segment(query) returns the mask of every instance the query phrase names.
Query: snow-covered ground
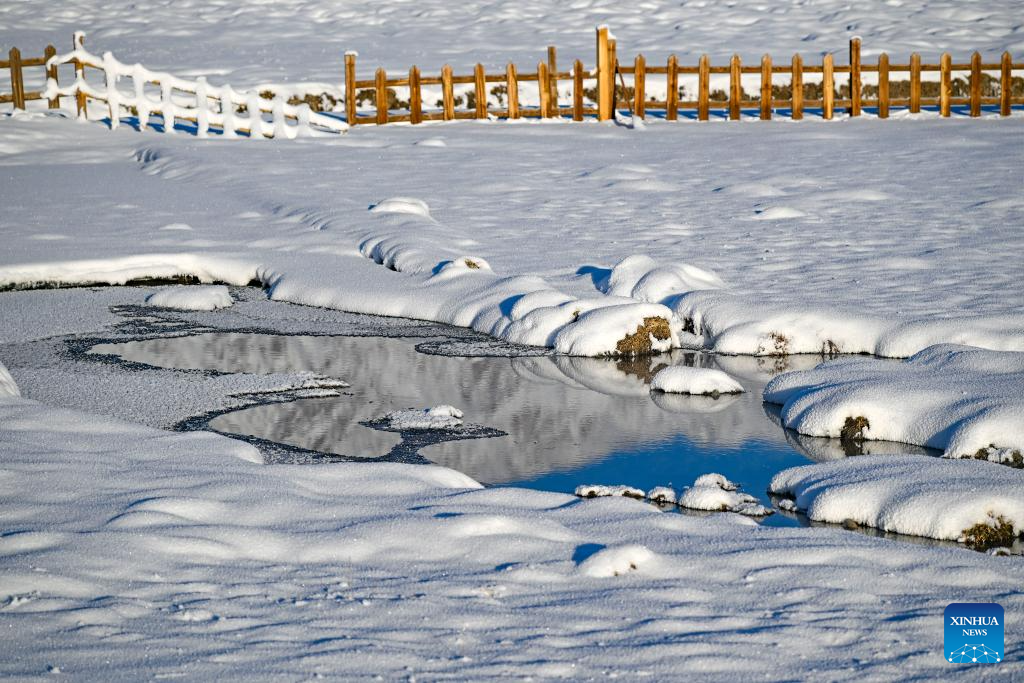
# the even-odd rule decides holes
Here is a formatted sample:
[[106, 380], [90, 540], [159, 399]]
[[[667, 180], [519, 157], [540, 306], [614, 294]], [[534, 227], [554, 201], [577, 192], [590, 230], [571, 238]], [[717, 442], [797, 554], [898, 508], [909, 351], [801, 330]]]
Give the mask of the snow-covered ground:
[[[445, 322], [513, 341], [584, 355], [689, 345], [750, 354], [865, 352], [905, 358], [941, 342], [979, 346], [988, 369], [1006, 367], [1024, 347], [1020, 254], [1024, 252], [1023, 117], [940, 120], [934, 113], [877, 120], [608, 124], [475, 123], [357, 128], [339, 138], [293, 141], [195, 140], [32, 113], [0, 118], [0, 285], [103, 283], [192, 275], [208, 283], [263, 284], [275, 301]], [[1005, 606], [1011, 634], [1024, 607], [1019, 559], [901, 544], [831, 529], [772, 529], [731, 513], [689, 518], [618, 496], [588, 500], [535, 491], [488, 489], [446, 468], [372, 464], [320, 467], [264, 465], [253, 446], [213, 434], [168, 432], [20, 398], [0, 372], [0, 626], [5, 634], [0, 672], [23, 679], [60, 671], [86, 678], [367, 676], [425, 678], [677, 677], [683, 668], [706, 678], [935, 679], [957, 674], [939, 657], [942, 610], [950, 602], [995, 601]], [[147, 7], [84, 0], [73, 5], [34, 1], [0, 5], [0, 41], [29, 55], [85, 29], [92, 50], [114, 50], [123, 61], [245, 87], [269, 81], [341, 81], [341, 50], [360, 49], [360, 68], [532, 63], [549, 43], [559, 44], [562, 65], [577, 56], [592, 61], [594, 24], [612, 24], [623, 54], [744, 56], [841, 53], [852, 33], [864, 37], [867, 57], [885, 49], [899, 62], [908, 53], [1024, 52], [1021, 3], [892, 2], [682, 3], [470, 3], [176, 2]], [[971, 500], [988, 506], [997, 477], [1020, 474], [990, 463], [878, 457], [788, 472], [780, 486], [822, 518], [855, 513], [862, 523], [949, 538], [935, 512], [958, 472], [978, 473]], [[56, 292], [61, 308], [38, 311], [26, 293], [0, 292], [3, 340], [28, 343], [55, 335], [97, 332], [117, 321], [108, 306], [144, 303], [135, 289], [94, 298]], [[97, 392], [152, 396], [161, 421], [180, 415], [185, 385], [202, 410], [236, 391], [329, 390], [328, 379], [295, 373], [182, 380], [166, 372], [123, 386], [99, 382]], [[26, 370], [27, 385], [59, 402], [65, 377]], [[1024, 676], [1022, 654], [1010, 640], [1006, 660], [976, 676]], [[1020, 521], [1019, 485], [1013, 484], [998, 514]], [[1010, 386], [990, 409], [1020, 411]], [[866, 360], [830, 381], [837, 386], [878, 361]], [[982, 378], [966, 401], [993, 398]], [[1005, 429], [976, 436], [1002, 448]], [[295, 318], [315, 327], [324, 312]]]

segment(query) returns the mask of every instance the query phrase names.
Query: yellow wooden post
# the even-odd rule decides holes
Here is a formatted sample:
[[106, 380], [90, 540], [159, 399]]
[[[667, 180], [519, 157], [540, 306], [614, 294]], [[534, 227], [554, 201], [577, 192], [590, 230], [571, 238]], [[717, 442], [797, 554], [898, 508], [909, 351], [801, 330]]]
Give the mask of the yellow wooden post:
[[15, 109], [25, 109], [25, 95], [20, 50], [16, 47], [12, 47], [9, 52], [9, 68], [12, 91], [13, 105]]
[[731, 120], [739, 120], [741, 112], [742, 82], [741, 81], [741, 61], [738, 54], [734, 54], [730, 63], [730, 87], [729, 110], [729, 116]]
[[981, 84], [982, 72], [981, 68], [982, 62], [981, 54], [976, 51], [972, 56], [971, 62], [970, 85], [970, 117], [980, 117], [981, 113]]
[[704, 54], [700, 57], [698, 69], [698, 119], [706, 122], [709, 118], [710, 78], [710, 64], [708, 54]]
[[443, 120], [452, 120], [455, 118], [454, 109], [454, 95], [452, 77], [453, 79], [452, 69], [450, 65], [446, 64], [442, 69], [441, 76], [442, 84], [443, 106]]
[[415, 65], [410, 68], [409, 77], [410, 107], [410, 120], [412, 124], [418, 124], [422, 122], [422, 102], [421, 79], [420, 70]]
[[345, 62], [345, 103], [346, 119], [349, 126], [357, 125], [356, 96], [355, 82], [356, 70], [356, 62], [357, 52], [345, 52], [344, 58]]
[[377, 125], [382, 125], [387, 123], [389, 114], [386, 81], [386, 71], [380, 66], [376, 71], [375, 76], [375, 95], [376, 121]]
[[678, 83], [678, 58], [673, 54], [668, 58], [666, 80], [666, 120], [677, 120], [678, 114], [679, 86]]
[[829, 120], [833, 118], [834, 106], [834, 86], [833, 57], [830, 53], [823, 56], [822, 102], [823, 118]]
[[512, 119], [516, 119], [520, 118], [519, 104], [518, 97], [519, 91], [516, 67], [513, 63], [509, 63], [506, 68], [506, 72], [508, 107], [508, 118]]
[[[87, 101], [87, 95], [79, 89], [76, 93], [76, 111], [79, 118], [88, 118]], [[77, 58], [73, 62], [76, 75], [76, 79], [84, 83], [84, 65]], [[73, 49], [84, 48], [84, 33], [76, 32], [73, 37]]]
[[793, 120], [802, 120], [803, 116], [803, 68], [802, 59], [799, 54], [794, 54], [791, 64], [791, 116]]
[[909, 111], [912, 113], [919, 113], [921, 109], [921, 56], [917, 53], [912, 53], [910, 60], [910, 96]]
[[545, 118], [550, 116], [550, 91], [548, 79], [547, 65], [543, 61], [538, 63], [538, 91], [540, 100], [539, 107], [541, 118]]
[[883, 52], [878, 59], [878, 117], [882, 119], [888, 118], [889, 114], [889, 60], [887, 54]]
[[547, 50], [548, 64], [549, 96], [551, 107], [551, 111], [548, 115], [557, 117], [559, 115], [558, 106], [557, 50], [555, 46], [548, 46]]
[[952, 62], [950, 53], [942, 53], [940, 60], [940, 73], [941, 77], [940, 86], [940, 115], [948, 118], [951, 114], [951, 70]]
[[574, 61], [573, 76], [573, 121], [583, 121], [583, 63], [578, 59]]
[[861, 39], [856, 37], [850, 40], [850, 77], [849, 82], [850, 90], [851, 106], [849, 112], [851, 116], [861, 116], [861, 92], [862, 88], [861, 69]]
[[597, 27], [597, 41], [596, 58], [598, 75], [598, 119], [602, 121], [609, 120], [613, 117], [614, 81], [614, 66], [609, 44], [609, 29], [605, 26]]
[[487, 119], [487, 98], [485, 74], [484, 66], [478, 63], [475, 67], [474, 73], [475, 87], [475, 114], [478, 119]]
[[617, 57], [617, 47], [615, 38], [609, 39], [609, 51], [610, 53], [609, 62], [611, 66], [611, 76], [612, 80], [611, 91], [611, 107], [613, 118], [619, 107], [618, 100], [618, 96], [617, 79], [621, 78], [619, 70], [619, 63]]
[[1011, 112], [1012, 78], [1012, 60], [1010, 52], [1007, 51], [1002, 54], [1001, 63], [1000, 105], [1000, 112], [1001, 116], [1009, 116]]
[[645, 59], [641, 53], [635, 58], [634, 67], [634, 106], [633, 110], [635, 115], [642, 119], [645, 119], [645, 92], [646, 64]]
[[770, 55], [766, 54], [762, 57], [761, 71], [760, 116], [760, 120], [770, 120], [772, 115], [772, 61]]
[[[47, 77], [48, 79], [52, 79], [59, 87], [57, 65], [55, 64], [46, 69]], [[48, 100], [48, 109], [59, 109], [60, 105], [60, 96], [56, 94], [56, 96]], [[52, 44], [47, 46], [44, 52], [44, 59], [48, 60], [56, 55], [56, 49]]]

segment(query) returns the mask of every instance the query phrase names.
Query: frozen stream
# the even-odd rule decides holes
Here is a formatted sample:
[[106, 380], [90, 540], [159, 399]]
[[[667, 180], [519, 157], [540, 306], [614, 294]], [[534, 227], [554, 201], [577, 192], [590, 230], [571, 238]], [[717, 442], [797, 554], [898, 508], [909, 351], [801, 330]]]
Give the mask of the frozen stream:
[[[465, 357], [445, 339], [277, 335], [213, 331], [196, 335], [97, 345], [91, 351], [157, 367], [251, 374], [309, 371], [350, 382], [340, 396], [261, 404], [220, 414], [207, 423], [210, 429], [353, 459], [386, 458], [411, 451], [432, 462], [464, 472], [483, 483], [572, 492], [578, 484], [626, 484], [647, 489], [659, 484], [683, 488], [704, 472], [720, 472], [769, 505], [766, 489], [771, 478], [778, 470], [808, 462], [846, 456], [837, 441], [799, 437], [780, 428], [771, 408], [760, 401], [764, 384], [780, 370], [814, 366], [821, 358], [757, 359], [686, 352], [628, 361], [543, 355]], [[449, 403], [464, 410], [466, 423], [497, 430], [505, 435], [409, 445], [399, 433], [381, 431], [365, 424], [394, 410], [432, 406]], [[747, 393], [716, 398], [650, 393], [650, 377], [664, 365], [690, 365], [719, 368], [740, 380]], [[797, 523], [794, 519], [776, 513], [767, 524]], [[874, 450], [906, 447], [875, 443]], [[310, 459], [308, 452], [290, 457]]]

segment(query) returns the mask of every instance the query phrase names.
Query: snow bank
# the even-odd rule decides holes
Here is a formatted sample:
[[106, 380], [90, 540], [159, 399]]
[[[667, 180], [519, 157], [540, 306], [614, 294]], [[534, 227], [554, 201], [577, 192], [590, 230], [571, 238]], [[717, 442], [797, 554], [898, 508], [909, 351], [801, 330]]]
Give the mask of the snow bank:
[[685, 329], [692, 329], [705, 347], [721, 353], [767, 356], [806, 353], [862, 353], [895, 358], [907, 357], [931, 345], [950, 343], [1007, 351], [1024, 351], [1024, 315], [1017, 312], [980, 315], [963, 312], [943, 318], [934, 316], [868, 315], [861, 309], [840, 304], [831, 306], [783, 304], [753, 291], [742, 296], [718, 291], [699, 291], [683, 294], [670, 303], [675, 314], [684, 321]]
[[769, 488], [773, 494], [795, 497], [795, 504], [813, 520], [836, 523], [851, 519], [859, 524], [897, 533], [948, 540], [963, 540], [964, 531], [978, 524], [988, 525], [1001, 517], [1012, 525], [1015, 533], [1024, 532], [1024, 472], [977, 461], [953, 461], [918, 455], [862, 456], [792, 468], [779, 473], [773, 479]]
[[726, 285], [717, 274], [690, 264], [680, 263], [661, 264], [651, 257], [644, 255], [633, 255], [625, 258], [613, 267], [606, 276], [598, 280], [596, 285], [600, 291], [613, 296], [629, 297], [646, 302], [661, 302], [668, 296], [697, 290], [720, 289]]
[[[844, 428], [849, 430], [844, 438], [896, 441], [944, 450], [947, 457], [981, 457], [1007, 461], [1024, 448], [1024, 353], [991, 351], [951, 345], [937, 345], [926, 349], [899, 363], [864, 357], [843, 358], [821, 364], [815, 369], [784, 374], [771, 381], [764, 390], [764, 401], [783, 405], [781, 416], [783, 425], [810, 436], [843, 437]], [[865, 420], [854, 428], [855, 433], [848, 433], [859, 417]]]
[[9, 397], [20, 397], [20, 391], [15, 381], [3, 363], [0, 363], [0, 398]]
[[463, 411], [449, 405], [442, 405], [420, 410], [412, 409], [392, 412], [387, 414], [383, 419], [386, 426], [391, 429], [399, 431], [406, 430], [442, 430], [459, 428], [463, 423]]
[[229, 307], [234, 303], [227, 287], [223, 285], [179, 285], [162, 288], [148, 295], [145, 300], [148, 304], [159, 307], [182, 310], [209, 311]]
[[636, 499], [645, 499], [645, 493], [640, 489], [625, 485], [581, 485], [576, 487], [575, 491], [575, 495], [582, 498], [615, 497], [624, 497]]
[[739, 491], [739, 486], [718, 473], [710, 473], [699, 476], [691, 487], [686, 488], [678, 499], [678, 506], [690, 509], [709, 511], [728, 511], [749, 516], [763, 516], [772, 514], [772, 510], [760, 504], [754, 496]]
[[388, 198], [376, 204], [369, 209], [373, 213], [395, 213], [415, 215], [430, 218], [430, 212], [429, 207], [425, 201], [419, 199], [407, 197], [395, 197]]
[[674, 366], [665, 368], [657, 373], [652, 380], [650, 390], [671, 393], [701, 395], [712, 395], [741, 393], [745, 390], [736, 380], [720, 370], [708, 368], [701, 368], [682, 366]]
[[639, 570], [646, 564], [656, 560], [657, 555], [643, 545], [627, 544], [613, 547], [603, 548], [586, 559], [579, 565], [579, 572], [587, 577], [604, 578], [618, 576]]

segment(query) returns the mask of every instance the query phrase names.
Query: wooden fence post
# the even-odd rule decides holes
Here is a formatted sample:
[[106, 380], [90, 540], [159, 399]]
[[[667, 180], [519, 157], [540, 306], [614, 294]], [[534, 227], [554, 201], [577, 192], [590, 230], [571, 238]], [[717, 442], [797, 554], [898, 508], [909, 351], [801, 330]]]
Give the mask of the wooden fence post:
[[982, 69], [981, 71], [982, 59], [980, 53], [976, 51], [972, 56], [971, 62], [970, 83], [970, 117], [980, 117], [981, 113], [981, 85]]
[[612, 112], [614, 93], [614, 68], [609, 43], [609, 31], [607, 26], [599, 26], [597, 30], [597, 39], [596, 56], [598, 84], [598, 94], [597, 98], [598, 110], [598, 121], [605, 121], [614, 117]]
[[1001, 116], [1009, 116], [1011, 112], [1012, 74], [1012, 59], [1009, 51], [1005, 51], [1002, 55], [1001, 64], [1000, 107], [1000, 112]]
[[834, 85], [833, 56], [827, 53], [823, 58], [822, 99], [822, 114], [824, 119], [829, 120], [833, 118], [834, 106]]
[[730, 86], [729, 109], [729, 118], [732, 120], [740, 120], [741, 106], [740, 104], [742, 92], [741, 77], [741, 61], [738, 54], [734, 54], [731, 59], [730, 64]]
[[618, 109], [618, 90], [616, 86], [617, 79], [621, 77], [619, 73], [619, 63], [617, 57], [617, 46], [615, 38], [609, 39], [609, 62], [611, 66], [611, 93], [610, 98], [612, 115], [613, 119]]
[[889, 60], [887, 54], [883, 52], [879, 55], [878, 62], [878, 117], [882, 119], [888, 118], [889, 114]]
[[951, 114], [951, 55], [948, 53], [942, 53], [940, 60], [940, 72], [941, 76], [940, 89], [940, 115], [948, 118]]
[[761, 71], [760, 116], [760, 120], [770, 120], [772, 116], [772, 61], [770, 55], [766, 54], [762, 57]]
[[910, 94], [909, 111], [912, 113], [919, 113], [921, 108], [921, 56], [917, 53], [912, 53], [910, 60]]
[[702, 54], [699, 61], [698, 72], [698, 120], [703, 121], [707, 121], [709, 117], [710, 77], [710, 64], [708, 54]]
[[[54, 83], [59, 86], [58, 77], [58, 69], [56, 63], [47, 68], [46, 73], [48, 79], [53, 79]], [[48, 99], [48, 109], [59, 109], [60, 105], [60, 96], [55, 94], [55, 97]], [[56, 55], [56, 49], [52, 44], [47, 46], [44, 52], [44, 59], [48, 60]]]
[[550, 88], [547, 67], [546, 63], [542, 61], [538, 63], [538, 90], [540, 101], [539, 105], [541, 118], [546, 118], [550, 116]]
[[355, 81], [356, 71], [356, 61], [357, 53], [353, 51], [349, 51], [344, 54], [345, 68], [345, 102], [346, 120], [349, 126], [355, 126], [357, 122]]
[[549, 97], [551, 108], [549, 115], [555, 117], [559, 116], [558, 105], [557, 51], [555, 46], [548, 46], [547, 50], [548, 64], [549, 92]]
[[410, 68], [409, 77], [410, 105], [410, 120], [413, 125], [422, 123], [422, 98], [420, 70], [415, 65]]
[[[88, 118], [87, 101], [87, 95], [79, 88], [76, 93], [76, 113], [79, 118]], [[74, 68], [77, 80], [84, 84], [85, 80], [85, 72], [84, 65], [77, 59], [73, 60]], [[84, 34], [77, 32], [73, 36], [73, 50], [84, 48]], [[173, 121], [171, 128], [173, 131]]]
[[474, 71], [475, 83], [475, 114], [477, 119], [487, 119], [487, 96], [485, 75], [485, 71], [483, 65], [479, 63], [475, 67]]
[[678, 100], [679, 96], [678, 77], [678, 62], [677, 57], [673, 54], [668, 58], [666, 80], [667, 87], [666, 94], [666, 120], [677, 120], [678, 114]]
[[9, 52], [9, 65], [10, 79], [12, 90], [13, 105], [14, 109], [25, 110], [25, 95], [20, 50], [16, 47], [12, 47]]
[[791, 116], [792, 120], [802, 120], [803, 116], [803, 68], [802, 59], [799, 54], [795, 54], [792, 59], [791, 68], [791, 97], [792, 101]]
[[634, 114], [641, 119], [645, 119], [645, 94], [646, 64], [645, 59], [642, 54], [638, 54], [634, 63]]
[[455, 118], [454, 109], [454, 95], [452, 77], [453, 79], [452, 69], [450, 65], [446, 64], [442, 69], [441, 76], [442, 83], [443, 107], [443, 120], [452, 120]]
[[519, 104], [518, 99], [519, 90], [516, 67], [513, 63], [509, 63], [506, 68], [506, 72], [508, 107], [508, 118], [512, 119], [516, 119], [520, 118]]
[[573, 76], [573, 121], [583, 121], [583, 63], [578, 59], [574, 61]]
[[383, 67], [378, 67], [375, 73], [375, 93], [376, 125], [382, 125], [387, 123], [389, 114], [386, 82], [387, 78], [386, 72]]
[[850, 40], [850, 77], [849, 81], [851, 104], [849, 112], [851, 116], [861, 116], [861, 110], [862, 81], [861, 74], [861, 39], [856, 37]]

